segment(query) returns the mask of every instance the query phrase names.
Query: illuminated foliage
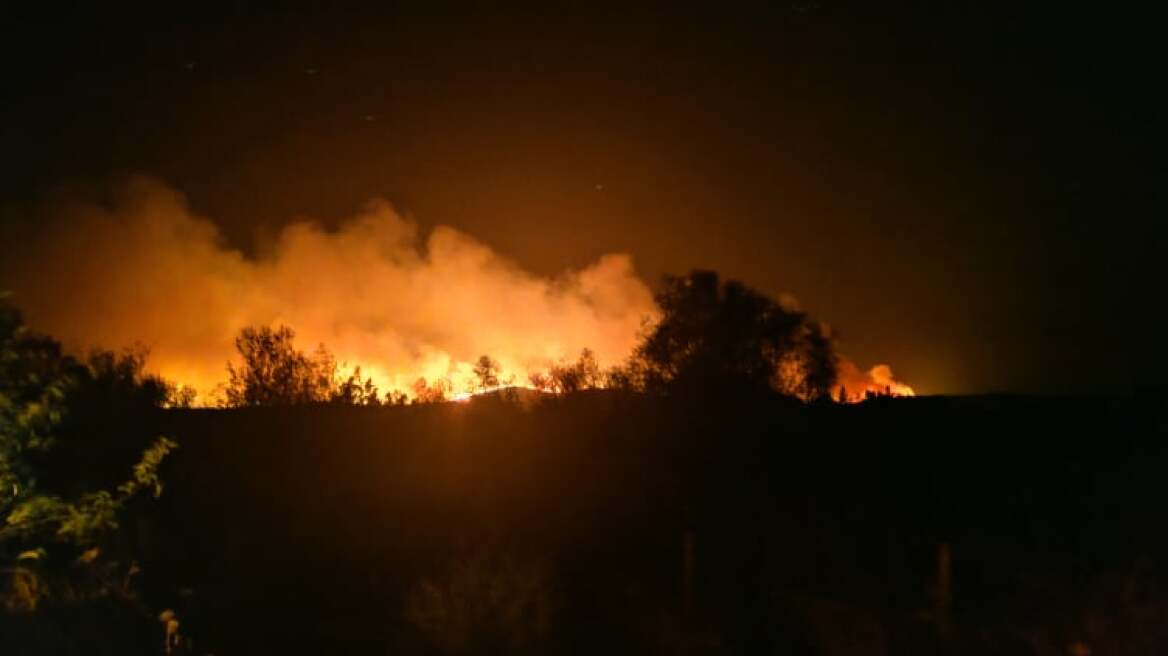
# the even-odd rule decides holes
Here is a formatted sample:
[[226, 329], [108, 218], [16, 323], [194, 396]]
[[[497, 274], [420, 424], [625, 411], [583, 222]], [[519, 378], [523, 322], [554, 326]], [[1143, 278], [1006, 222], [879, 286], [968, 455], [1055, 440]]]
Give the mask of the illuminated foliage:
[[29, 333], [23, 326], [18, 313], [7, 305], [0, 305], [0, 515], [7, 516], [17, 501], [36, 482], [27, 460], [30, 454], [47, 450], [53, 442], [52, 430], [59, 422], [64, 409], [64, 399], [70, 380], [70, 367], [61, 354], [59, 345], [52, 341]]
[[[9, 610], [35, 610], [54, 585], [53, 568], [62, 564], [61, 552], [77, 554], [77, 563], [94, 566], [100, 554], [99, 539], [118, 526], [118, 517], [130, 499], [148, 490], [156, 497], [163, 491], [158, 469], [165, 456], [178, 445], [167, 438], [158, 438], [133, 468], [131, 478], [111, 491], [99, 490], [68, 498], [39, 490], [40, 469], [34, 456], [44, 456], [55, 443], [55, 432], [67, 409], [67, 395], [82, 384], [90, 398], [99, 397], [117, 384], [138, 381], [138, 385], [119, 393], [150, 395], [158, 406], [166, 400], [166, 387], [141, 385], [140, 360], [104, 354], [92, 356], [88, 367], [62, 354], [57, 342], [29, 333], [14, 310], [0, 305], [0, 569], [5, 574], [0, 599]], [[85, 590], [71, 586], [71, 596], [103, 595], [111, 588], [94, 582]]]

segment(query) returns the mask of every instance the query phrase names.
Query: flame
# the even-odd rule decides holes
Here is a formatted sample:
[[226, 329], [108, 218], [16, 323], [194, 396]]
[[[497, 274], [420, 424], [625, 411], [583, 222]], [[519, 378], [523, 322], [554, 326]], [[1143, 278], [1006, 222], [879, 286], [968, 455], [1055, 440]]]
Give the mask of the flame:
[[305, 219], [287, 226], [257, 258], [224, 246], [215, 224], [192, 213], [179, 193], [152, 179], [133, 178], [115, 190], [112, 204], [67, 200], [47, 208], [37, 230], [12, 238], [23, 247], [0, 265], [0, 274], [32, 326], [58, 337], [74, 351], [94, 347], [118, 348], [139, 342], [150, 350], [149, 367], [168, 379], [195, 387], [203, 404], [213, 399], [215, 387], [226, 379], [225, 363], [236, 358], [233, 340], [245, 326], [285, 324], [295, 328], [297, 347], [309, 352], [323, 343], [347, 372], [356, 365], [384, 392], [395, 389], [410, 395], [417, 378], [443, 383], [452, 395], [472, 390], [477, 383], [472, 364], [484, 354], [497, 361], [500, 382], [526, 384], [528, 372], [541, 371], [562, 360], [572, 360], [587, 346], [603, 367], [619, 363], [633, 350], [643, 324], [657, 314], [650, 289], [636, 274], [629, 255], [607, 254], [585, 267], [548, 278], [530, 273], [471, 237], [448, 226], [438, 226], [423, 238], [416, 224], [379, 200], [332, 231]]
[[[347, 376], [356, 366], [384, 393], [396, 390], [414, 398], [418, 378], [443, 389], [446, 397], [466, 401], [480, 388], [473, 364], [484, 354], [496, 361], [499, 387], [528, 387], [529, 376], [575, 358], [588, 347], [602, 369], [620, 363], [633, 351], [645, 325], [659, 314], [649, 287], [636, 275], [630, 255], [606, 254], [586, 267], [551, 277], [535, 275], [453, 227], [438, 226], [423, 238], [416, 224], [379, 199], [332, 231], [308, 219], [288, 224], [256, 258], [225, 246], [215, 224], [191, 211], [180, 193], [156, 180], [137, 176], [115, 188], [109, 203], [65, 198], [44, 208], [36, 230], [4, 237], [22, 247], [0, 262], [0, 276], [33, 327], [58, 337], [73, 351], [141, 344], [150, 350], [149, 368], [169, 380], [195, 387], [203, 404], [215, 403], [217, 386], [226, 379], [225, 363], [236, 359], [234, 339], [245, 326], [286, 324], [296, 329], [298, 348], [310, 352], [319, 344], [328, 347]], [[911, 396], [913, 389], [895, 380], [884, 364], [863, 373], [844, 360], [840, 375], [850, 400], [860, 400], [869, 391]]]
[[837, 399], [842, 402], [860, 402], [871, 396], [916, 396], [912, 387], [896, 379], [889, 364], [877, 364], [864, 373], [853, 362], [845, 358], [841, 358], [838, 371], [838, 386]]

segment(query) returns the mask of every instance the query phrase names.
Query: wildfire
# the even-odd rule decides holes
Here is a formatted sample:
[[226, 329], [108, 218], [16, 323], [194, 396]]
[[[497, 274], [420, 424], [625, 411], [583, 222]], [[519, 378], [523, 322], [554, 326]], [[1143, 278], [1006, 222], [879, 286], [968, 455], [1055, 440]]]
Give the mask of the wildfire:
[[871, 396], [915, 396], [914, 388], [894, 378], [891, 367], [885, 364], [879, 364], [866, 371], [862, 371], [850, 360], [842, 359], [840, 363], [838, 384], [840, 389], [836, 396], [839, 401], [852, 403], [862, 401]]
[[[587, 347], [599, 371], [624, 362], [657, 312], [650, 288], [638, 277], [628, 254], [608, 254], [583, 268], [548, 278], [530, 273], [475, 239], [452, 228], [439, 225], [423, 239], [416, 224], [379, 200], [332, 231], [308, 220], [290, 224], [254, 258], [224, 245], [215, 224], [192, 213], [179, 193], [152, 179], [136, 178], [115, 189], [112, 202], [64, 201], [48, 208], [37, 230], [18, 237], [23, 247], [0, 263], [0, 274], [32, 326], [58, 337], [72, 350], [140, 344], [150, 351], [148, 366], [167, 379], [195, 387], [200, 403], [215, 403], [217, 386], [226, 379], [225, 364], [236, 357], [234, 341], [243, 327], [289, 325], [297, 331], [297, 346], [310, 353], [317, 344], [327, 346], [344, 374], [356, 367], [382, 391], [414, 397], [440, 389], [442, 398], [464, 400], [486, 387], [475, 373], [475, 362], [486, 354], [497, 364], [498, 387], [526, 387], [536, 377], [571, 362]], [[841, 377], [849, 401], [862, 399], [868, 391], [910, 395], [913, 389], [895, 380], [886, 365], [863, 373], [847, 362]]]
[[236, 357], [234, 341], [243, 327], [287, 325], [296, 329], [298, 347], [310, 352], [320, 343], [341, 363], [359, 367], [383, 391], [397, 390], [412, 396], [417, 379], [447, 385], [446, 396], [474, 389], [474, 362], [484, 354], [497, 361], [500, 380], [525, 385], [529, 373], [544, 371], [589, 347], [602, 367], [618, 364], [633, 350], [644, 322], [653, 318], [656, 310], [649, 287], [636, 275], [629, 255], [606, 254], [588, 266], [549, 277], [532, 274], [473, 238], [443, 225], [423, 237], [415, 224], [379, 200], [332, 231], [308, 220], [288, 225], [255, 258], [224, 246], [215, 224], [190, 212], [180, 194], [156, 181], [135, 178], [115, 191], [112, 203], [63, 202], [49, 208], [35, 233], [19, 236], [25, 247], [0, 264], [0, 274], [32, 326], [58, 337], [72, 350], [141, 344], [150, 350], [149, 366], [166, 378], [194, 386], [205, 403], [226, 377], [225, 364]]

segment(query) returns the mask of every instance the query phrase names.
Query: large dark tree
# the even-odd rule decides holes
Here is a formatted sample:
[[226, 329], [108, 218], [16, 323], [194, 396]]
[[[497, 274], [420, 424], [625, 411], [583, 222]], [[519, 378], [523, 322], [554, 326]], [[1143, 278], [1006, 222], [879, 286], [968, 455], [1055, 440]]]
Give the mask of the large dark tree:
[[227, 404], [234, 407], [259, 406], [276, 406], [326, 402], [330, 399], [336, 363], [322, 351], [314, 359], [294, 347], [295, 332], [285, 325], [275, 329], [264, 326], [244, 328], [235, 341], [243, 362], [238, 366], [228, 363], [229, 380], [225, 391]]
[[788, 307], [736, 281], [721, 281], [715, 272], [697, 271], [683, 277], [667, 276], [656, 298], [663, 315], [634, 353], [634, 365], [647, 388], [666, 389], [684, 388], [771, 389], [805, 399], [815, 399], [828, 396], [835, 380], [835, 357], [831, 341], [825, 330], [801, 311]]

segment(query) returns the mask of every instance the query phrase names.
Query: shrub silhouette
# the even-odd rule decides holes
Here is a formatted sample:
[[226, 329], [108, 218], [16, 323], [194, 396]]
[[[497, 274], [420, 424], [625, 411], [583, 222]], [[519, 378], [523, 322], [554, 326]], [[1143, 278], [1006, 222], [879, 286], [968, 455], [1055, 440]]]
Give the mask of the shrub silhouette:
[[445, 379], [436, 379], [432, 383], [427, 381], [425, 377], [419, 377], [415, 382], [413, 386], [414, 398], [413, 402], [418, 404], [433, 403], [440, 403], [447, 399], [452, 387], [449, 381]]
[[484, 391], [498, 387], [500, 383], [499, 374], [499, 364], [487, 355], [482, 355], [477, 361], [473, 369], [477, 382], [477, 391]]
[[244, 328], [236, 340], [236, 347], [243, 361], [238, 367], [228, 362], [229, 379], [224, 388], [225, 405], [232, 407], [284, 406], [331, 402], [355, 405], [379, 405], [378, 390], [370, 378], [362, 380], [359, 366], [349, 377], [340, 377], [335, 357], [322, 345], [310, 356], [294, 347], [295, 332], [288, 326], [273, 328], [261, 326]]
[[561, 363], [554, 365], [545, 373], [539, 372], [529, 375], [529, 381], [535, 388], [545, 392], [560, 393], [571, 393], [588, 389], [595, 389], [602, 386], [606, 381], [591, 349], [584, 347], [575, 363]]

